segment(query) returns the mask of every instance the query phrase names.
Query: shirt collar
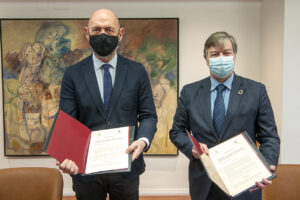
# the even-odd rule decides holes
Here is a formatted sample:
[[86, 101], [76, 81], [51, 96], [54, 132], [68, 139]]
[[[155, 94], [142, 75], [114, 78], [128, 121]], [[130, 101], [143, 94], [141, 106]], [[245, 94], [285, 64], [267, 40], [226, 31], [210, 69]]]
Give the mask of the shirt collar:
[[[223, 83], [226, 87], [227, 88], [230, 90], [231, 90], [233, 80], [234, 76], [235, 73], [234, 73], [224, 82]], [[212, 91], [216, 89], [216, 87], [221, 83], [217, 81], [217, 80], [210, 76], [211, 83], [211, 87], [210, 91]]]
[[100, 69], [100, 67], [104, 64], [109, 64], [114, 68], [116, 68], [117, 62], [118, 54], [114, 54], [116, 55], [107, 63], [105, 63], [97, 58], [93, 52], [93, 57], [92, 55], [94, 67], [96, 69]]

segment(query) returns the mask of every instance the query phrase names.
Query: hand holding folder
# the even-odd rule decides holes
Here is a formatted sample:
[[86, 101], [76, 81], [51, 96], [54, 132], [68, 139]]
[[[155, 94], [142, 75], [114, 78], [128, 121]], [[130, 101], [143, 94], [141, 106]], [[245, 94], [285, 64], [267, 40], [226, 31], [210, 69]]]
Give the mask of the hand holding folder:
[[[191, 140], [193, 140], [193, 145], [194, 143], [192, 151], [193, 156], [197, 159], [200, 159], [200, 157], [204, 152], [207, 155], [209, 155], [209, 150], [206, 144], [200, 143], [193, 137], [190, 137]], [[188, 131], [187, 132], [189, 135]]]
[[67, 159], [66, 159], [62, 162], [61, 162], [57, 160], [56, 162], [56, 166], [58, 166], [60, 170], [62, 170], [63, 173], [65, 173], [73, 175], [77, 175], [79, 173], [78, 168], [78, 167], [74, 161]]
[[205, 154], [198, 141], [187, 131], [186, 131], [209, 177], [212, 181], [230, 197], [235, 197], [246, 191], [259, 187], [266, 187], [259, 181], [263, 180], [263, 183], [267, 185], [270, 184], [270, 180], [276, 177], [276, 174], [269, 170], [269, 166], [263, 156], [256, 147], [245, 131], [209, 149], [209, 155]]

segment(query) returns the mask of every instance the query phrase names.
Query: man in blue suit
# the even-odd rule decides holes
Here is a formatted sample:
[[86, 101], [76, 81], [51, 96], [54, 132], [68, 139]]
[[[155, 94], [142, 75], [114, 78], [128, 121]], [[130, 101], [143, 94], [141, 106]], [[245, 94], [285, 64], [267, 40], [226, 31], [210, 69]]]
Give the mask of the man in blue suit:
[[62, 83], [60, 101], [60, 109], [77, 119], [92, 130], [97, 130], [125, 126], [136, 126], [134, 139], [136, 140], [127, 148], [127, 153], [132, 153], [132, 164], [131, 171], [126, 173], [118, 173], [82, 176], [78, 174], [78, 166], [71, 160], [66, 159], [61, 163], [57, 161], [57, 164], [62, 171], [72, 175], [73, 187], [77, 200], [106, 200], [108, 192], [110, 200], [138, 200], [139, 175], [143, 173], [145, 168], [142, 152], [148, 149], [156, 131], [157, 118], [152, 93], [150, 82], [146, 71], [143, 65], [125, 58], [117, 54], [117, 48], [124, 35], [124, 29], [120, 27], [118, 19], [112, 11], [105, 9], [101, 9], [94, 12], [90, 18], [88, 25], [85, 29], [86, 36], [93, 51], [93, 54], [67, 69], [64, 75]]
[[[237, 50], [237, 45], [235, 40], [232, 36], [225, 32], [215, 32], [206, 41], [204, 49], [204, 57], [210, 70], [210, 77], [204, 79], [184, 86], [181, 92], [176, 113], [174, 117], [174, 121], [173, 126], [170, 132], [170, 138], [177, 148], [189, 158], [189, 176], [190, 194], [193, 200], [220, 200], [228, 198], [208, 177], [189, 139], [185, 129], [191, 131], [203, 150], [208, 154], [208, 149], [244, 131], [248, 133], [253, 142], [257, 141], [260, 145], [260, 150], [270, 165], [270, 169], [274, 171], [278, 162], [280, 140], [279, 139], [272, 109], [265, 87], [263, 84], [241, 77], [234, 73], [234, 67]], [[234, 199], [247, 200], [257, 200], [261, 199], [261, 189], [272, 183], [264, 179], [262, 183], [257, 183], [257, 188], [241, 195]]]

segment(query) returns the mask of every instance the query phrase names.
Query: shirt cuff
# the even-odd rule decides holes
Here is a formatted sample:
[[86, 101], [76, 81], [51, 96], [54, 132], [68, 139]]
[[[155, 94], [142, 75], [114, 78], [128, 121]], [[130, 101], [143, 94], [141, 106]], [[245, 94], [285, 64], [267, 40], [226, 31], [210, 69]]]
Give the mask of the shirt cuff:
[[150, 143], [148, 138], [144, 137], [140, 138], [139, 137], [138, 141], [142, 141], [146, 142], [146, 147], [143, 149], [145, 150], [149, 148]]

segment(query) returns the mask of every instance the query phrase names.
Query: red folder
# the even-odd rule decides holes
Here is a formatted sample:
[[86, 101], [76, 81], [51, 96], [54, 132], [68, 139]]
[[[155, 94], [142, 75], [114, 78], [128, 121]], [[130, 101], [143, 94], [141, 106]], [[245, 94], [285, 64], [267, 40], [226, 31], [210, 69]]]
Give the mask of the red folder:
[[[43, 149], [46, 152], [57, 160], [62, 162], [67, 159], [74, 161], [78, 167], [78, 171], [82, 174], [86, 174], [85, 172], [90, 142], [92, 131], [87, 127], [80, 122], [64, 112], [60, 110], [50, 132]], [[129, 167], [125, 169], [120, 169], [96, 172], [99, 173], [104, 173], [123, 172], [130, 171], [131, 167], [131, 154], [129, 154], [128, 165]], [[134, 126], [130, 126], [128, 129], [128, 144], [132, 144], [134, 137]]]
[[84, 174], [86, 162], [90, 139], [90, 135], [92, 131], [80, 122], [64, 112], [60, 110], [56, 120], [50, 137], [48, 145], [46, 148], [46, 152], [50, 155], [56, 159], [61, 162], [65, 160], [65, 159], [69, 159], [75, 162], [78, 167], [80, 173]]

